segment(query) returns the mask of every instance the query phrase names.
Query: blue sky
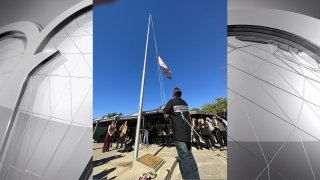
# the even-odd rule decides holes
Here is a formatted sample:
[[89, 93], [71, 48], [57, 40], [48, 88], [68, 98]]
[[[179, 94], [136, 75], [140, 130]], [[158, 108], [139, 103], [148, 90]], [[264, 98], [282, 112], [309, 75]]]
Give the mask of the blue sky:
[[[226, 1], [216, 1], [208, 0], [204, 1], [174, 0], [140, 0], [136, 1], [124, 0], [119, 0], [113, 3], [94, 6], [94, 117], [99, 117], [110, 112], [122, 113], [126, 115], [136, 112], [138, 108], [145, 48], [148, 19], [148, 14], [152, 12], [159, 54], [170, 69], [173, 79], [168, 79], [163, 76], [164, 88], [167, 102], [171, 97], [173, 88], [180, 87], [183, 92], [182, 98], [186, 100], [190, 109], [194, 107], [200, 107], [204, 104], [212, 102], [216, 97], [226, 97], [227, 92], [226, 85]], [[150, 110], [161, 106], [161, 99], [153, 34], [150, 32], [144, 95], [143, 110]]]

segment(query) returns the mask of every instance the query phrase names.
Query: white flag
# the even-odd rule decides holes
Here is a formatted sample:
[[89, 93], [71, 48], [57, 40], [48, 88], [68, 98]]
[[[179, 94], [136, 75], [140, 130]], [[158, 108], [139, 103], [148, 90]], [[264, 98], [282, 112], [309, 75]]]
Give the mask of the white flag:
[[172, 79], [170, 70], [169, 69], [160, 57], [159, 55], [158, 58], [158, 62], [160, 66], [163, 70], [166, 77], [170, 79]]

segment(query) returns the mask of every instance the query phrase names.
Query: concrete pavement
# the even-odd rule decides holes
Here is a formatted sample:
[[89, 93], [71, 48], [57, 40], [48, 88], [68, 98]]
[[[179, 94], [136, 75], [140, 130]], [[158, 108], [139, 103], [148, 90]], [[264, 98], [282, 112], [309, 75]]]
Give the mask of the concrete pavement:
[[[93, 148], [93, 167], [93, 179], [138, 179], [141, 173], [136, 171], [131, 168], [132, 164], [133, 152], [125, 153], [118, 152], [118, 150], [111, 150], [110, 152], [102, 153], [101, 151], [102, 143], [94, 143]], [[227, 151], [214, 151], [205, 149], [203, 150], [198, 150], [194, 148], [192, 150], [198, 166], [201, 179], [211, 179], [215, 180], [222, 179], [227, 179]], [[176, 157], [177, 156], [176, 152], [175, 147], [162, 147], [157, 145], [153, 145], [148, 148], [142, 147], [139, 152], [139, 157], [143, 156], [143, 155], [148, 153], [155, 154], [159, 157], [163, 158], [166, 162], [163, 166], [158, 172], [159, 174], [155, 179], [157, 180], [169, 178], [172, 179], [182, 179]]]

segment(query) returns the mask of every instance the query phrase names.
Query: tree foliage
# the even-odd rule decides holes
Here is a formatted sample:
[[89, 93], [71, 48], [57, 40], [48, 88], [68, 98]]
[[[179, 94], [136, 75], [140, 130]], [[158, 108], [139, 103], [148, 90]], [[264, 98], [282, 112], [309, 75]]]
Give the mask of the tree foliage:
[[190, 110], [192, 111], [201, 111], [201, 109], [197, 108], [195, 108], [195, 107]]
[[107, 116], [109, 118], [113, 117], [119, 114], [115, 112], [112, 113], [108, 113]]
[[216, 98], [214, 102], [212, 103], [206, 104], [202, 106], [202, 111], [207, 112], [211, 112], [217, 114], [221, 116], [226, 116], [227, 112], [227, 98]]

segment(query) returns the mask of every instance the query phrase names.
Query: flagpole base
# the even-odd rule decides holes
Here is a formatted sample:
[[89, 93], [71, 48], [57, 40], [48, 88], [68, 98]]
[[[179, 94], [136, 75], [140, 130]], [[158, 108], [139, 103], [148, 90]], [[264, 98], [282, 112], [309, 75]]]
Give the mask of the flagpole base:
[[150, 154], [147, 154], [139, 158], [135, 161], [133, 162], [132, 167], [134, 169], [141, 172], [142, 173], [150, 172], [155, 173], [162, 167], [165, 162], [165, 160], [164, 159]]

